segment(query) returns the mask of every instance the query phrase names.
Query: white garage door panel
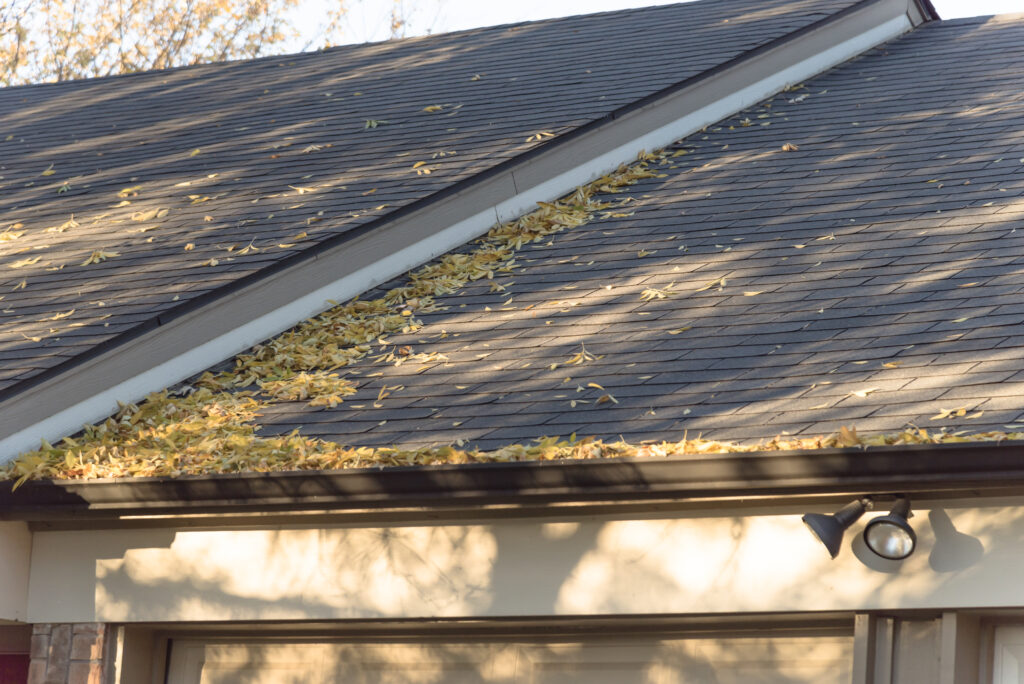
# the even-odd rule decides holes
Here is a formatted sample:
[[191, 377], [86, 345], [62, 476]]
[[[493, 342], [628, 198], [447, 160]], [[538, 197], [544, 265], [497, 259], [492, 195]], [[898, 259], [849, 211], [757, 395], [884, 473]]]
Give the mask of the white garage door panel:
[[177, 639], [173, 644], [168, 684], [432, 684], [846, 684], [851, 680], [852, 637], [808, 637], [684, 639], [598, 639], [572, 643], [322, 644], [238, 643], [230, 644]]
[[201, 684], [318, 684], [323, 681], [324, 662], [327, 649], [324, 645], [296, 644], [280, 645], [262, 644], [258, 645], [194, 645], [176, 650], [174, 663], [180, 679]]
[[524, 648], [516, 683], [531, 684], [847, 684], [851, 680], [852, 642], [850, 638], [803, 637], [799, 638], [758, 638], [661, 640], [627, 645], [585, 644]]
[[996, 629], [994, 655], [994, 670], [993, 683], [998, 684], [1024, 684], [1024, 627], [1002, 626]]
[[506, 681], [510, 682], [511, 668], [506, 673], [496, 672], [495, 666], [501, 651], [509, 651], [514, 665], [515, 648], [495, 645], [468, 644], [434, 644], [428, 645], [392, 644], [388, 645], [336, 645], [331, 649], [329, 658], [332, 677], [329, 681], [347, 684], [430, 684], [442, 682], [446, 684], [489, 684]]

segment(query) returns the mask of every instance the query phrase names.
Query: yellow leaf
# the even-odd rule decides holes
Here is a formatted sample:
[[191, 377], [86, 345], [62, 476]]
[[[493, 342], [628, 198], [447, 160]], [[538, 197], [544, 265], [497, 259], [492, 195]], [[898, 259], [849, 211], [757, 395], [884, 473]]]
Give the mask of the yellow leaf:
[[201, 263], [200, 265], [213, 267], [218, 265], [219, 261], [214, 258], [212, 258], [208, 260]]
[[840, 445], [849, 447], [861, 445], [862, 441], [860, 437], [857, 434], [855, 429], [850, 429], [845, 426], [841, 426], [838, 435], [837, 435]]
[[799, 147], [792, 143], [787, 142], [781, 147], [782, 151], [798, 151]]
[[195, 148], [189, 153], [189, 157], [194, 157], [200, 154], [201, 152], [200, 148]]
[[763, 293], [763, 291], [745, 291], [744, 293], [743, 291], [743, 296], [750, 297], [759, 295]]
[[21, 268], [27, 266], [34, 265], [42, 259], [42, 256], [33, 257], [24, 259], [8, 264], [9, 268]]
[[850, 393], [850, 395], [862, 398], [867, 396], [869, 394], [877, 391], [881, 388], [873, 387], [861, 390], [855, 391]]
[[96, 264], [106, 260], [106, 259], [120, 256], [120, 254], [115, 252], [94, 251], [81, 265], [87, 265]]
[[700, 288], [695, 291], [700, 292], [708, 290], [718, 285], [719, 292], [723, 290], [727, 280], [723, 277], [708, 282]]
[[669, 335], [676, 335], [691, 329], [693, 326], [687, 326], [676, 329], [667, 331]]
[[75, 313], [75, 309], [70, 310], [70, 311], [62, 313], [58, 313], [51, 317], [45, 320], [60, 320], [69, 317]]
[[433, 113], [434, 112], [438, 112], [443, 110], [443, 105], [431, 105], [431, 106], [424, 107], [422, 111], [427, 112]]
[[602, 390], [604, 389], [604, 387], [597, 383], [591, 382], [586, 386], [589, 387], [594, 388]]
[[896, 361], [892, 362], [888, 362], [881, 364], [885, 368], [896, 368], [903, 364], [902, 363], [901, 361]]
[[53, 164], [51, 164], [48, 168], [41, 172], [40, 176], [50, 176], [55, 174], [56, 173], [53, 169]]
[[24, 232], [17, 232], [12, 229], [16, 226], [20, 226], [20, 224], [14, 224], [3, 231], [0, 235], [0, 243], [9, 242], [16, 240], [24, 235]]

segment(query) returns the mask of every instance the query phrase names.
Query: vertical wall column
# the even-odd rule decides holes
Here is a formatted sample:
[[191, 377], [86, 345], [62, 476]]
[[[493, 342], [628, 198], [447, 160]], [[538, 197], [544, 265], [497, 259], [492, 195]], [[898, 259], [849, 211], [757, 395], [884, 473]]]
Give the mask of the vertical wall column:
[[903, 618], [871, 613], [857, 614], [855, 624], [854, 663], [854, 684], [978, 684], [980, 660], [980, 625], [978, 616], [963, 612], [947, 612], [933, 618]]
[[31, 644], [31, 657], [28, 684], [107, 684], [113, 680], [114, 661], [113, 634], [109, 626], [101, 623], [86, 623], [66, 624], [34, 624]]

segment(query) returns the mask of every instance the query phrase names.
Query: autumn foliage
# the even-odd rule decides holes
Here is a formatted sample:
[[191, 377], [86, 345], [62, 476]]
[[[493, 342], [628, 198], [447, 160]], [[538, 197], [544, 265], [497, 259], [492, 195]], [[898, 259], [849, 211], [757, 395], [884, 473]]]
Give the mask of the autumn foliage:
[[296, 20], [301, 0], [0, 0], [0, 86], [87, 78], [209, 62], [251, 58], [281, 52], [287, 48], [314, 49], [330, 44], [340, 31], [341, 3], [323, 17], [319, 32], [300, 43]]

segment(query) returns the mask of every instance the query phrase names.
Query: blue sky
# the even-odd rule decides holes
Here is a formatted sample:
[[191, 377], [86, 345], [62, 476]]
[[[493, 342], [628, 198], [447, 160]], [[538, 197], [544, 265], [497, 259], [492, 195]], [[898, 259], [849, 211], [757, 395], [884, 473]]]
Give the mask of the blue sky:
[[[482, 26], [635, 7], [670, 4], [680, 0], [519, 0], [512, 2], [501, 0], [399, 0], [404, 2], [409, 23], [407, 35], [422, 35], [426, 33], [438, 33]], [[352, 3], [346, 20], [348, 27], [347, 34], [351, 42], [387, 39], [389, 14], [395, 0], [358, 0]], [[942, 18], [1024, 12], [1024, 0], [932, 0]]]

